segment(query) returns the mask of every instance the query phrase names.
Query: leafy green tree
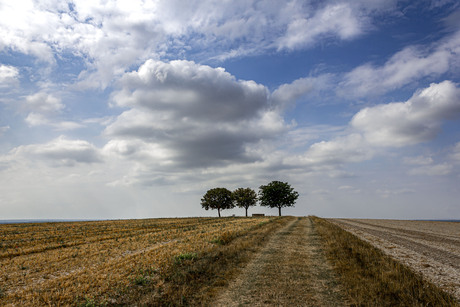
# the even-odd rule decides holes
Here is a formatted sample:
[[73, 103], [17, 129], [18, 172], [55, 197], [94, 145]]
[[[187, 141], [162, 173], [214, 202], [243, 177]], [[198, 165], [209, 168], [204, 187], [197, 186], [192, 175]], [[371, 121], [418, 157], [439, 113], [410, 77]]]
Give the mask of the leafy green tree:
[[259, 199], [261, 206], [266, 206], [272, 208], [279, 208], [279, 216], [281, 216], [281, 207], [293, 207], [299, 195], [287, 182], [273, 181], [268, 184], [260, 186], [259, 195]]
[[233, 199], [236, 205], [237, 206], [241, 208], [245, 208], [246, 214], [246, 218], [248, 215], [248, 208], [257, 204], [257, 195], [255, 191], [253, 189], [249, 188], [239, 188], [234, 191], [233, 192]]
[[207, 210], [212, 209], [218, 209], [218, 216], [221, 217], [220, 211], [226, 209], [230, 209], [235, 207], [232, 197], [232, 192], [225, 188], [215, 188], [208, 190], [201, 200], [201, 204], [203, 208]]

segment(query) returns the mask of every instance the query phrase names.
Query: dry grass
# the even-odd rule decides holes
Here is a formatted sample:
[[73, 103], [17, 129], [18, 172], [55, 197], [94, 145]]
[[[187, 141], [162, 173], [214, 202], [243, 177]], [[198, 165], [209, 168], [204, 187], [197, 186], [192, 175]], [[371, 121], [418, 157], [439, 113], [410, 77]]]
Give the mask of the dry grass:
[[219, 292], [227, 286], [229, 281], [233, 279], [237, 274], [245, 265], [267, 241], [271, 234], [284, 225], [291, 219], [287, 217], [275, 218], [271, 223], [262, 222], [252, 228], [252, 230], [234, 237], [228, 242], [228, 233], [223, 233], [223, 239], [219, 240], [219, 244], [213, 249], [199, 255], [197, 258], [175, 263], [164, 275], [164, 282], [161, 287], [146, 292], [144, 296], [129, 297], [124, 303], [159, 306], [208, 306]]
[[227, 245], [219, 245], [211, 242], [218, 240], [225, 243], [254, 230], [256, 226], [275, 219], [267, 218], [221, 218], [158, 219], [93, 222], [32, 224], [0, 225], [0, 234], [2, 238], [0, 249], [0, 305], [32, 306], [55, 305], [109, 305], [144, 297], [149, 291], [168, 288], [167, 284], [172, 277], [171, 272], [176, 266], [185, 267], [192, 263], [199, 263], [203, 257]]
[[387, 256], [384, 253], [337, 226], [323, 219], [313, 218], [314, 223], [317, 230], [324, 240], [325, 248], [339, 275], [354, 305], [363, 306], [459, 306], [453, 297], [422, 278], [407, 267]]
[[214, 302], [210, 306], [345, 306], [346, 302], [340, 292], [341, 287], [336, 280], [332, 269], [329, 265], [321, 248], [319, 237], [313, 229], [310, 219], [303, 217], [298, 217], [291, 220], [288, 224], [271, 235], [267, 244], [253, 258], [240, 275], [232, 281], [228, 289], [222, 292]]

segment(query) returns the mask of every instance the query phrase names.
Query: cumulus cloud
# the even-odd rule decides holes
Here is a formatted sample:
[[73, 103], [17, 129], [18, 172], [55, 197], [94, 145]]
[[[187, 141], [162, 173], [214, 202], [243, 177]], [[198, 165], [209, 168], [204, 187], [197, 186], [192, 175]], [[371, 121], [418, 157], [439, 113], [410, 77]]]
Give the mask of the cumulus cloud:
[[295, 169], [300, 170], [303, 174], [308, 173], [325, 175], [334, 178], [353, 177], [353, 174], [343, 170], [344, 165], [352, 163], [359, 163], [373, 158], [375, 154], [375, 149], [367, 144], [363, 137], [358, 133], [337, 137], [331, 140], [318, 142], [311, 145], [307, 150], [300, 154], [296, 155], [289, 154], [284, 156], [278, 167], [286, 169]]
[[438, 42], [435, 47], [428, 49], [418, 46], [409, 46], [394, 55], [383, 65], [379, 67], [368, 63], [360, 66], [345, 75], [339, 86], [338, 92], [343, 95], [351, 97], [364, 97], [383, 93], [400, 88], [405, 85], [425, 77], [439, 76], [455, 67], [459, 68], [458, 55], [460, 51], [460, 31], [456, 33], [443, 42]]
[[170, 54], [185, 55], [192, 50], [197, 59], [226, 58], [259, 53], [265, 50], [308, 48], [324, 38], [343, 40], [354, 39], [368, 28], [372, 20], [368, 17], [378, 11], [394, 8], [394, 1], [357, 1], [353, 3], [332, 1], [321, 6], [302, 1], [281, 2], [269, 0], [235, 1], [230, 2], [200, 1], [112, 1], [97, 2], [91, 1], [78, 1], [72, 2], [52, 0], [24, 0], [4, 3], [0, 12], [0, 50], [10, 50], [35, 57], [44, 63], [54, 66], [61, 55], [70, 54], [81, 58], [84, 64], [79, 75], [78, 86], [83, 87], [106, 87], [111, 84], [114, 77], [122, 75], [128, 68], [149, 58], [170, 58]]
[[288, 84], [284, 84], [280, 85], [277, 89], [272, 92], [271, 97], [271, 101], [274, 107], [282, 109], [294, 103], [299, 99], [305, 96], [314, 91], [319, 92], [330, 88], [331, 80], [333, 76], [329, 74], [325, 74], [315, 77], [311, 77], [299, 78]]
[[323, 141], [313, 144], [308, 150], [305, 155], [305, 159], [311, 163], [316, 164], [322, 164], [333, 165], [358, 162], [364, 161], [370, 159], [374, 154], [372, 149], [368, 147], [360, 134], [351, 134], [344, 137], [340, 137], [330, 141]]
[[315, 12], [312, 17], [294, 19], [288, 26], [285, 35], [279, 39], [278, 46], [279, 49], [296, 49], [301, 47], [310, 46], [316, 43], [321, 36], [335, 36], [343, 40], [347, 40], [355, 37], [362, 33], [368, 23], [367, 18], [359, 18], [356, 14], [351, 5], [347, 3], [338, 3], [329, 5]]
[[62, 27], [59, 23], [59, 15], [55, 13], [60, 9], [67, 6], [67, 3], [60, 1], [52, 1], [53, 10], [48, 10], [44, 7], [30, 0], [14, 1], [2, 3], [2, 9], [0, 12], [0, 51], [4, 49], [10, 49], [25, 54], [30, 54], [45, 62], [54, 63], [54, 57], [52, 48], [47, 40], [47, 36]]
[[8, 88], [13, 86], [17, 86], [19, 83], [19, 71], [17, 67], [6, 65], [0, 64], [0, 88]]
[[415, 144], [433, 139], [440, 131], [443, 120], [454, 119], [460, 117], [460, 90], [457, 85], [450, 81], [445, 81], [437, 84], [433, 83], [427, 88], [416, 92], [408, 101], [378, 105], [374, 107], [364, 108], [355, 115], [351, 121], [351, 126], [362, 132], [367, 142], [373, 145], [382, 146], [400, 147]]
[[52, 120], [44, 115], [43, 114], [31, 112], [28, 115], [25, 119], [25, 121], [28, 125], [32, 127], [39, 126], [47, 126], [51, 127], [55, 130], [60, 131], [72, 130], [84, 127], [85, 126], [81, 124], [76, 122], [70, 121], [63, 121], [52, 119], [54, 120]]
[[60, 98], [56, 97], [55, 95], [44, 92], [39, 92], [32, 95], [25, 96], [25, 100], [23, 105], [24, 109], [34, 112], [45, 114], [50, 114], [60, 112], [64, 107]]
[[447, 175], [451, 173], [453, 169], [453, 165], [447, 162], [441, 163], [436, 164], [431, 157], [418, 156], [414, 157], [407, 157], [403, 159], [404, 164], [412, 166], [412, 168], [408, 172], [409, 175], [421, 175], [436, 176]]
[[287, 128], [280, 114], [270, 108], [268, 91], [265, 87], [252, 81], [238, 80], [222, 68], [213, 68], [188, 61], [174, 61], [167, 63], [148, 60], [136, 71], [125, 74], [120, 82], [121, 89], [112, 95], [113, 105], [131, 108], [123, 112], [113, 123], [107, 126], [105, 134], [114, 140], [106, 147], [124, 156], [138, 156], [148, 148], [154, 153], [149, 157], [162, 165], [172, 165], [176, 167], [205, 167], [238, 162], [242, 163], [253, 162], [261, 158], [249, 148], [262, 140], [276, 137]]
[[99, 151], [95, 146], [84, 140], [71, 140], [62, 136], [47, 143], [43, 144], [22, 145], [12, 150], [10, 155], [13, 159], [19, 157], [25, 157], [34, 161], [43, 161], [53, 166], [75, 166], [79, 164], [89, 164], [102, 162], [102, 157]]
[[[383, 104], [362, 109], [351, 120], [348, 128], [343, 129], [342, 136], [336, 137], [331, 140], [314, 143], [302, 154], [285, 158], [282, 164], [287, 167], [304, 167], [311, 171], [323, 170], [338, 171], [346, 164], [366, 161], [371, 159], [379, 152], [382, 147], [400, 147], [412, 145], [433, 139], [440, 130], [443, 121], [458, 118], [460, 114], [460, 89], [452, 81], [445, 81], [438, 84], [432, 84], [427, 88], [418, 91], [406, 102]], [[404, 159], [405, 164], [418, 166], [411, 170], [411, 174], [442, 175], [451, 172], [451, 166], [447, 164], [440, 164], [434, 165], [431, 158], [419, 156]]]
[[25, 117], [25, 121], [30, 127], [41, 126], [49, 126], [58, 131], [71, 130], [83, 127], [83, 125], [76, 122], [56, 119], [56, 117], [61, 114], [65, 107], [60, 98], [55, 95], [51, 94], [46, 91], [41, 91], [34, 94], [26, 96], [19, 107], [25, 112], [29, 114]]
[[174, 61], [166, 63], [160, 61], [148, 60], [137, 71], [125, 74], [121, 81], [124, 90], [116, 92], [113, 96], [114, 103], [119, 106], [126, 106], [139, 107], [172, 115], [178, 120], [188, 117], [210, 122], [239, 120], [256, 116], [259, 111], [267, 106], [267, 99], [268, 93], [265, 87], [252, 81], [237, 80], [222, 68], [214, 68], [189, 61]]

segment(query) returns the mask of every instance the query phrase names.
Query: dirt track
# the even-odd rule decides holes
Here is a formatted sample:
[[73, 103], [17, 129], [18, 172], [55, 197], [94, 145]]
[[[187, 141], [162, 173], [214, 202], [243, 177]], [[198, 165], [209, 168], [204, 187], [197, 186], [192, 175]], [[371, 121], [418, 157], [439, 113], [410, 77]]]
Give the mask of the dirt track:
[[369, 220], [347, 219], [329, 219], [331, 221], [377, 247], [396, 259], [409, 266], [417, 272], [421, 273], [426, 278], [443, 289], [453, 294], [460, 301], [460, 223], [450, 222], [412, 221], [388, 220]]
[[335, 279], [334, 274], [321, 249], [319, 238], [315, 231], [309, 218], [297, 218], [273, 235], [268, 243], [263, 249], [248, 265], [242, 273], [217, 299], [212, 306], [340, 306], [347, 305], [340, 294], [340, 288]]

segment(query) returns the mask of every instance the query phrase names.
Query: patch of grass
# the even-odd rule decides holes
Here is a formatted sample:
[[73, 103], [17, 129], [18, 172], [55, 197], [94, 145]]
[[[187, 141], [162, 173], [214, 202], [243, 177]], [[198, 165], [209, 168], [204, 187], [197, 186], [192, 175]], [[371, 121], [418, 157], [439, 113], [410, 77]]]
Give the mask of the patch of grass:
[[337, 226], [323, 219], [311, 217], [316, 229], [323, 239], [325, 250], [334, 265], [335, 269], [353, 304], [357, 306], [459, 306], [458, 302], [450, 295], [426, 280], [406, 266], [394, 260], [376, 248]]
[[198, 257], [197, 253], [183, 253], [181, 254], [180, 254], [175, 257], [174, 258], [174, 263], [177, 264], [181, 264], [185, 262], [186, 261], [193, 261], [197, 259]]
[[149, 281], [148, 277], [144, 275], [139, 275], [132, 279], [133, 284], [141, 286], [146, 285]]
[[220, 245], [224, 245], [229, 244], [232, 240], [238, 236], [238, 234], [234, 234], [228, 231], [222, 233], [219, 237], [211, 241], [211, 243], [214, 243]]

